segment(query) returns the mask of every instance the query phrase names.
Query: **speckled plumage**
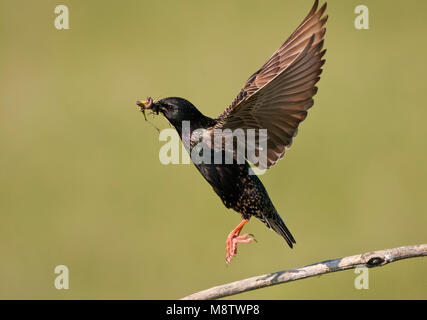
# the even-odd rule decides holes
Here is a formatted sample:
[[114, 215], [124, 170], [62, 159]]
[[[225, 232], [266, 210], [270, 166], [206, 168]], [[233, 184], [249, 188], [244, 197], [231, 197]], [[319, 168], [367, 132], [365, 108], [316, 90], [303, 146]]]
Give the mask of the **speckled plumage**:
[[[243, 219], [250, 219], [253, 215], [284, 238], [291, 248], [293, 247], [294, 239], [276, 210], [267, 192], [259, 178], [254, 174], [250, 174], [251, 169], [247, 161], [242, 164], [238, 164], [236, 158], [236, 154], [233, 155], [233, 164], [225, 164], [225, 157], [226, 151], [213, 148], [209, 148], [210, 161], [206, 161], [201, 163], [195, 163], [195, 165], [204, 178], [209, 182], [226, 207], [232, 209], [241, 214]], [[195, 132], [195, 130], [204, 129], [209, 133], [209, 129], [217, 124], [218, 120], [210, 118], [204, 115], [193, 105], [188, 101], [184, 99], [175, 97], [170, 97], [155, 102], [153, 106], [153, 111], [162, 112], [169, 121], [176, 129], [182, 140], [190, 142], [187, 150], [191, 156], [194, 147], [198, 145], [203, 140], [203, 134]], [[182, 129], [183, 121], [188, 121], [191, 129], [187, 132]], [[216, 164], [214, 160], [218, 157], [217, 152], [221, 152], [222, 164]], [[202, 157], [203, 152], [199, 153]]]
[[[234, 164], [214, 164], [215, 154], [215, 149], [210, 149], [211, 153], [211, 164], [201, 163], [195, 165], [203, 176], [211, 185], [223, 202], [225, 206], [241, 214], [242, 219], [250, 219], [253, 215], [267, 225], [266, 226], [274, 230], [279, 234], [284, 237], [291, 248], [295, 242], [294, 238], [285, 225], [282, 219], [276, 210], [264, 186], [256, 174], [250, 174], [251, 169], [247, 161], [243, 164], [236, 163], [236, 154], [234, 154]], [[195, 141], [190, 142], [190, 155], [194, 146], [201, 141], [200, 138]], [[201, 122], [211, 125], [217, 120], [212, 119], [208, 119]], [[225, 159], [225, 152], [221, 149], [222, 159]], [[197, 123], [196, 127], [201, 123]]]
[[[185, 99], [173, 97], [155, 101], [151, 99], [137, 102], [142, 111], [150, 109], [157, 113], [161, 112], [176, 129], [183, 141], [191, 141], [186, 147], [190, 153], [206, 136], [214, 139], [214, 132], [219, 129], [224, 130], [243, 130], [247, 142], [251, 129], [255, 129], [255, 139], [262, 139], [261, 130], [267, 129], [266, 147], [255, 146], [257, 154], [267, 160], [263, 163], [245, 153], [246, 159], [259, 168], [268, 169], [284, 156], [285, 152], [291, 145], [297, 133], [299, 124], [305, 119], [314, 102], [313, 97], [317, 92], [316, 84], [319, 80], [325, 60], [323, 58], [326, 51], [323, 47], [326, 23], [328, 16], [324, 14], [326, 10], [326, 3], [318, 10], [318, 0], [316, 0], [312, 8], [299, 26], [262, 67], [250, 77], [230, 106], [215, 119], [203, 115], [195, 106]], [[234, 152], [232, 164], [215, 164], [214, 159], [225, 157], [227, 151], [222, 147], [218, 149], [213, 143], [208, 143], [210, 150], [211, 161], [194, 163], [202, 175], [210, 184], [226, 206], [241, 214], [243, 221], [232, 231], [227, 239], [227, 263], [237, 252], [237, 242], [248, 243], [254, 240], [247, 234], [240, 236], [240, 232], [246, 222], [253, 216], [259, 219], [284, 238], [291, 248], [295, 241], [273, 205], [267, 192], [258, 177], [249, 173], [251, 169], [247, 161], [238, 162]], [[188, 132], [183, 130], [183, 121], [190, 121], [190, 128]], [[201, 128], [206, 131], [193, 136], [193, 132]]]

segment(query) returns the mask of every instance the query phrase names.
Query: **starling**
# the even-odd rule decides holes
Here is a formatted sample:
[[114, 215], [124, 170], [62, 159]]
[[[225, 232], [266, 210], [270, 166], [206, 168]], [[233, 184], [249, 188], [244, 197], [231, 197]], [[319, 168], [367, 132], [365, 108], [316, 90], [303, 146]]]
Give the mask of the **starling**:
[[[170, 97], [155, 101], [150, 98], [146, 100], [138, 100], [137, 104], [145, 115], [145, 110], [150, 110], [157, 114], [161, 113], [177, 131], [182, 141], [190, 141], [186, 147], [191, 156], [196, 144], [204, 137], [213, 138], [216, 130], [232, 130], [242, 129], [245, 137], [249, 139], [249, 129], [255, 129], [255, 140], [260, 141], [260, 129], [267, 129], [266, 148], [255, 147], [259, 155], [264, 154], [266, 159], [263, 165], [245, 155], [244, 161], [239, 162], [234, 149], [232, 162], [214, 161], [218, 155], [222, 161], [228, 152], [222, 143], [219, 149], [208, 143], [211, 152], [208, 161], [193, 161], [198, 170], [209, 183], [228, 209], [230, 208], [241, 214], [242, 221], [226, 238], [226, 263], [231, 262], [232, 257], [237, 255], [237, 243], [250, 243], [255, 240], [252, 234], [241, 234], [242, 229], [253, 215], [285, 239], [288, 245], [292, 248], [295, 240], [275, 208], [263, 184], [253, 172], [248, 161], [258, 167], [268, 169], [284, 156], [286, 149], [290, 147], [293, 139], [296, 135], [299, 123], [306, 118], [307, 111], [313, 104], [313, 97], [317, 91], [315, 84], [319, 81], [324, 59], [323, 39], [326, 31], [324, 27], [328, 16], [323, 16], [326, 9], [326, 2], [318, 11], [318, 0], [316, 0], [310, 12], [294, 32], [263, 66], [251, 76], [230, 106], [216, 118], [211, 118], [204, 115], [190, 102], [182, 98]], [[199, 129], [204, 129], [203, 134], [193, 134]], [[189, 131], [184, 128], [184, 123], [189, 123]], [[233, 140], [233, 146], [237, 145]]]

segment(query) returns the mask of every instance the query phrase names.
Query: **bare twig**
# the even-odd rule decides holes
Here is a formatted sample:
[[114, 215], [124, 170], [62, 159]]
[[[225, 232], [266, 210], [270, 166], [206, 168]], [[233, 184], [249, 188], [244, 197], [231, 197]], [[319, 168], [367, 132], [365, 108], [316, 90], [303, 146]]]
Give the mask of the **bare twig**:
[[298, 268], [254, 277], [218, 286], [186, 296], [182, 300], [197, 300], [214, 299], [229, 296], [248, 291], [297, 280], [320, 275], [328, 273], [361, 267], [374, 267], [383, 266], [392, 262], [404, 259], [416, 257], [427, 256], [427, 244], [419, 244], [421, 245], [405, 246], [396, 248], [377, 251], [321, 262]]

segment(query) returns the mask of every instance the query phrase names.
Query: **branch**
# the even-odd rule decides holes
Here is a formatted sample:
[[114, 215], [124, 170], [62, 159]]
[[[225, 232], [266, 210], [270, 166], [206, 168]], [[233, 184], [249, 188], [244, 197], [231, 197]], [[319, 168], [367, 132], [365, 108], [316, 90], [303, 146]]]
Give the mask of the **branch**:
[[215, 299], [270, 286], [320, 275], [360, 267], [376, 267], [383, 266], [389, 263], [404, 259], [416, 257], [427, 256], [427, 244], [419, 244], [421, 245], [405, 246], [396, 248], [377, 251], [321, 262], [298, 268], [257, 276], [215, 287], [186, 296], [181, 300], [198, 300]]

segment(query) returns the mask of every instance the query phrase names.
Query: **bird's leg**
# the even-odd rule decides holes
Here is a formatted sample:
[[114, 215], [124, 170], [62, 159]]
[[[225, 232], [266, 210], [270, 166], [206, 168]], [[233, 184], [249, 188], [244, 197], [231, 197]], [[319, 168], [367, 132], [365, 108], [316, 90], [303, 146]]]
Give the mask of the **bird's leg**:
[[251, 243], [252, 241], [256, 241], [253, 235], [252, 234], [248, 234], [240, 235], [240, 233], [243, 227], [249, 220], [250, 219], [243, 219], [240, 223], [228, 236], [226, 240], [226, 262], [227, 264], [231, 262], [232, 257], [237, 254], [237, 244], [240, 243]]

